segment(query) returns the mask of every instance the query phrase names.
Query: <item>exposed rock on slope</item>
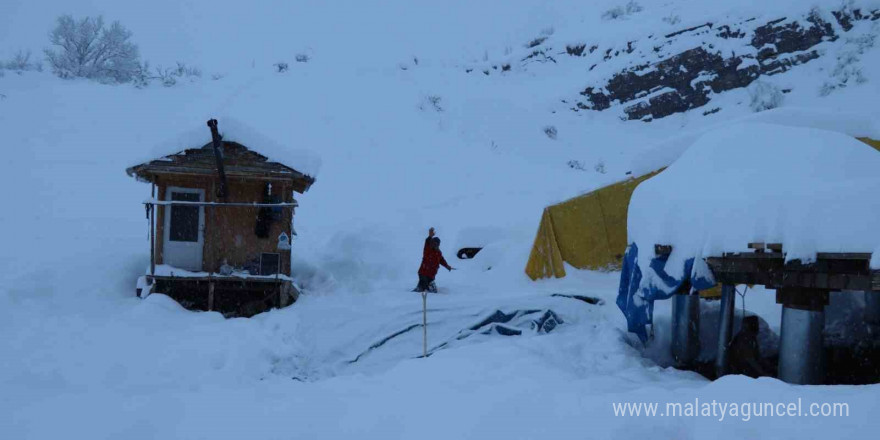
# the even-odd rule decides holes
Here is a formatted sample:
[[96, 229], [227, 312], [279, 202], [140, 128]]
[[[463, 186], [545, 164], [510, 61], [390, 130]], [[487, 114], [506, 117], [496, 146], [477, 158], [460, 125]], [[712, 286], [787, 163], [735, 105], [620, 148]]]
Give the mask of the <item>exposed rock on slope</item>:
[[[713, 94], [747, 86], [762, 75], [775, 75], [822, 56], [817, 46], [826, 41], [833, 41], [853, 27], [854, 20], [880, 20], [880, 10], [866, 15], [856, 10], [833, 12], [837, 26], [825, 20], [815, 10], [800, 18], [780, 18], [760, 25], [753, 19], [732, 25], [718, 25], [710, 23], [669, 34], [661, 38], [650, 37], [636, 49], [627, 52], [648, 59], [643, 52], [646, 48], [660, 55], [662, 59], [622, 70], [600, 85], [587, 86], [581, 93], [583, 98], [575, 103], [574, 109], [606, 110], [615, 103], [625, 105], [624, 111], [627, 119], [652, 120], [703, 106], [709, 103]], [[678, 39], [700, 37], [702, 45], [665, 57], [663, 48], [680, 45]], [[570, 48], [569, 52], [578, 53], [578, 47]], [[627, 43], [631, 49], [635, 43]]]
[[[859, 21], [880, 21], [880, 9], [870, 12], [846, 7], [836, 11], [814, 9], [801, 15], [784, 17], [771, 20], [752, 18], [735, 23], [706, 23], [663, 35], [654, 35], [605, 47], [587, 42], [566, 44], [564, 50], [554, 47], [553, 35], [534, 39], [524, 46], [525, 51], [518, 58], [520, 69], [530, 69], [534, 63], [551, 64], [582, 63], [588, 67], [588, 81], [575, 99], [563, 101], [574, 111], [588, 110], [601, 111], [621, 106], [624, 119], [649, 121], [705, 106], [719, 93], [748, 86], [762, 76], [776, 75], [823, 56], [830, 43], [847, 34]], [[481, 72], [486, 75], [511, 71], [510, 59], [503, 63], [476, 69], [468, 67], [467, 72]], [[703, 114], [716, 113], [720, 108], [709, 108]]]

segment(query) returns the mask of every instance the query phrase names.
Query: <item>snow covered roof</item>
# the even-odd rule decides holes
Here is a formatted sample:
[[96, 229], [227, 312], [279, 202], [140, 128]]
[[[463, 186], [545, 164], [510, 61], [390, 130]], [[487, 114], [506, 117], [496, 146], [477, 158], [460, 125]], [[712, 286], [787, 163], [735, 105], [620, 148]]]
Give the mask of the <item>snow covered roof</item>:
[[[673, 245], [666, 271], [674, 275], [676, 263], [683, 271], [685, 259], [718, 256], [725, 252], [746, 251], [749, 242], [782, 243], [788, 259], [814, 260], [818, 252], [873, 252], [872, 267], [880, 267], [880, 230], [872, 220], [880, 217], [880, 154], [851, 136], [826, 130], [759, 123], [741, 123], [704, 134], [676, 161], [663, 172], [639, 185], [633, 194], [628, 211], [628, 238], [641, 249], [653, 249], [655, 244]], [[647, 265], [649, 258], [639, 256], [639, 265]]]
[[634, 176], [640, 176], [667, 166], [676, 160], [702, 136], [706, 133], [732, 123], [768, 123], [791, 127], [815, 128], [839, 133], [858, 138], [865, 138], [880, 140], [880, 122], [875, 118], [856, 113], [812, 109], [808, 108], [786, 107], [761, 112], [744, 117], [722, 124], [680, 134], [659, 143], [654, 147], [634, 159], [629, 168]]
[[[320, 159], [311, 152], [289, 147], [257, 131], [245, 124], [233, 118], [224, 117], [218, 120], [218, 129], [224, 142], [224, 154], [227, 175], [240, 177], [265, 176], [287, 178], [300, 181], [302, 190], [307, 190], [314, 180], [320, 167]], [[216, 167], [213, 157], [210, 129], [205, 124], [180, 133], [175, 137], [153, 147], [150, 152], [150, 157], [140, 161], [126, 170], [128, 174], [149, 181], [151, 174], [166, 172], [180, 172], [185, 167], [186, 171], [201, 174], [214, 174]]]

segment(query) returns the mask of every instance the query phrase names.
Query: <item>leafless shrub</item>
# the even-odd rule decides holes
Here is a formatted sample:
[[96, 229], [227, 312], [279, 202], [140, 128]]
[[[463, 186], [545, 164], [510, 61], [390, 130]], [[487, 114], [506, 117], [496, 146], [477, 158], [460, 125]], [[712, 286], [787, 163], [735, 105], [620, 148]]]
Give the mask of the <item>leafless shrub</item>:
[[180, 78], [188, 78], [197, 79], [202, 77], [202, 72], [200, 68], [188, 65], [182, 62], [176, 62], [175, 75]]
[[70, 15], [61, 15], [57, 20], [55, 28], [49, 34], [50, 42], [55, 47], [44, 49], [49, 64], [56, 75], [63, 78], [87, 78], [103, 82], [117, 83], [130, 82], [140, 65], [139, 47], [130, 41], [132, 33], [117, 21], [106, 28], [102, 17], [87, 17], [77, 20]]
[[6, 68], [6, 69], [18, 72], [31, 71], [42, 71], [42, 64], [38, 61], [32, 61], [32, 52], [29, 50], [25, 51], [20, 49], [10, 60], [4, 63], [0, 63], [0, 68]]
[[680, 16], [679, 15], [670, 13], [671, 14], [662, 18], [662, 21], [670, 25], [674, 25], [678, 24], [681, 20]]
[[148, 86], [152, 81], [156, 81], [166, 87], [172, 87], [178, 84], [179, 81], [187, 79], [191, 82], [198, 81], [202, 76], [202, 71], [197, 67], [189, 66], [185, 63], [181, 62], [177, 62], [175, 67], [166, 67], [158, 66], [151, 71], [148, 63], [144, 61], [133, 75], [132, 82], [136, 87], [142, 88]]
[[779, 107], [782, 103], [784, 96], [780, 88], [773, 84], [761, 80], [757, 80], [749, 86], [747, 90], [750, 96], [750, 108], [755, 112], [759, 112]]
[[830, 74], [830, 78], [824, 82], [820, 88], [819, 93], [822, 96], [826, 96], [838, 89], [846, 87], [855, 84], [861, 84], [867, 82], [867, 78], [863, 73], [861, 62], [861, 56], [867, 51], [875, 46], [878, 31], [878, 27], [875, 25], [870, 32], [856, 37], [848, 38], [845, 42], [845, 49], [838, 54], [835, 65]]
[[610, 9], [603, 13], [602, 18], [606, 20], [615, 20], [624, 18], [629, 15], [633, 15], [634, 14], [642, 11], [643, 7], [635, 1], [631, 0], [626, 5], [622, 6], [618, 6]]
[[532, 48], [536, 47], [540, 45], [545, 41], [546, 41], [548, 37], [544, 36], [540, 36], [535, 38], [527, 43], [526, 46], [528, 48]]
[[435, 95], [428, 95], [423, 98], [423, 102], [419, 105], [419, 109], [424, 111], [429, 109], [433, 110], [437, 112], [443, 112], [444, 109], [441, 107], [442, 97]]

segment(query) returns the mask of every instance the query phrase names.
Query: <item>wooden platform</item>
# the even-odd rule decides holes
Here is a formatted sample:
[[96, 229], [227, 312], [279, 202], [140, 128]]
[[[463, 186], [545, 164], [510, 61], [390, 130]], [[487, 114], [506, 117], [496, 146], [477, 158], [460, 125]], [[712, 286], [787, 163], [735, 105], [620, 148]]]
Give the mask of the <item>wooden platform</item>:
[[722, 284], [722, 299], [718, 349], [716, 363], [717, 375], [722, 377], [728, 370], [728, 351], [732, 338], [732, 327], [735, 304], [735, 286], [739, 284], [760, 285], [776, 291], [776, 302], [782, 306], [778, 371], [777, 377], [786, 382], [798, 384], [827, 384], [826, 351], [824, 346], [825, 308], [829, 303], [831, 291], [847, 291], [859, 293], [880, 291], [880, 271], [871, 269], [870, 262], [872, 257], [871, 253], [818, 253], [815, 261], [805, 263], [800, 260], [787, 261], [781, 244], [750, 243], [748, 247], [756, 251], [747, 253], [725, 253], [718, 257], [710, 257], [706, 260], [714, 275], [716, 281]]
[[710, 257], [706, 260], [718, 282], [724, 284], [739, 285], [737, 284], [763, 285], [770, 289], [791, 288], [819, 289], [835, 291], [843, 290], [864, 291], [880, 291], [880, 271], [870, 269], [871, 253], [819, 253], [815, 262], [805, 264], [798, 260], [786, 262], [783, 252], [755, 252], [753, 253], [727, 253], [719, 257]]
[[201, 277], [147, 276], [147, 283], [151, 286], [150, 293], [162, 293], [174, 299], [184, 307], [191, 310], [212, 311], [220, 312], [226, 317], [248, 317], [275, 308], [287, 307], [298, 299], [299, 292], [290, 279], [263, 277], [208, 276]]

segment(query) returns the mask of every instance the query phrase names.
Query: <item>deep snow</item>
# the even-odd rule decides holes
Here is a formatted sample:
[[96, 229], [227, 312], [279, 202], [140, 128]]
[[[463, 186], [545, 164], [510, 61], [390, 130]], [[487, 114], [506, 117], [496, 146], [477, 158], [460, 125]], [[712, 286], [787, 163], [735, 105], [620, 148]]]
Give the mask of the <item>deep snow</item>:
[[[533, 283], [522, 273], [543, 207], [623, 178], [637, 160], [678, 133], [695, 132], [751, 113], [745, 89], [715, 98], [722, 112], [680, 114], [650, 123], [622, 122], [616, 112], [572, 114], [559, 101], [584, 85], [587, 67], [563, 59], [558, 65], [515, 64], [510, 72], [491, 76], [467, 74], [464, 69], [519, 59], [529, 41], [542, 34], [557, 41], [596, 41], [608, 45], [719, 19], [775, 16], [808, 10], [816, 1], [747, 2], [641, 1], [644, 10], [616, 21], [603, 20], [601, 14], [625, 1], [424, 2], [420, 1], [361, 2], [39, 1], [11, 0], [0, 3], [0, 60], [22, 47], [40, 51], [55, 15], [102, 13], [131, 27], [146, 59], [167, 66], [177, 59], [203, 68], [202, 80], [144, 89], [55, 79], [49, 72], [6, 73], [0, 80], [1, 185], [4, 189], [0, 227], [0, 437], [7, 438], [339, 438], [344, 437], [427, 438], [620, 438], [857, 437], [877, 431], [878, 387], [795, 387], [773, 380], [730, 377], [711, 383], [696, 374], [662, 367], [642, 354], [613, 303], [618, 275], [568, 271], [569, 278]], [[134, 297], [135, 281], [148, 263], [147, 223], [141, 203], [150, 188], [124, 175], [125, 168], [177, 133], [202, 128], [208, 142], [207, 118], [227, 116], [241, 120], [259, 132], [322, 158], [319, 178], [297, 208], [294, 274], [306, 290], [297, 305], [249, 319], [224, 320], [217, 313], [190, 313], [160, 294], [141, 301]], [[439, 344], [496, 309], [551, 308], [567, 322], [546, 335], [476, 337], [419, 360], [420, 334], [404, 335], [353, 364], [348, 363], [373, 343], [418, 321], [422, 299], [410, 292], [427, 227], [437, 227], [450, 261], [460, 245], [486, 245], [475, 260], [451, 262], [461, 270], [439, 274], [440, 294], [429, 297], [429, 339]], [[849, 418], [732, 418], [614, 418], [611, 401], [687, 401], [696, 398], [730, 401], [841, 401], [851, 404]], [[847, 42], [828, 44], [829, 55], [767, 80], [791, 91], [783, 106], [872, 115], [880, 82], [878, 51], [872, 48], [859, 57], [867, 82], [820, 97], [818, 92]], [[756, 290], [748, 295], [746, 305], [778, 329], [779, 311], [770, 292]], [[606, 300], [602, 307], [548, 296], [560, 292], [592, 295]], [[662, 343], [668, 304], [657, 304], [657, 342]], [[272, 63], [290, 61], [290, 71], [275, 74]], [[297, 52], [311, 55], [308, 63], [292, 62]], [[547, 125], [558, 129], [556, 140], [543, 134]], [[572, 159], [584, 164], [585, 172], [568, 167]], [[827, 11], [840, 2], [817, 2]], [[662, 20], [678, 14], [676, 25]], [[869, 23], [856, 32], [874, 32]]]
[[[680, 280], [686, 259], [720, 256], [723, 252], [745, 252], [750, 242], [781, 243], [789, 260], [815, 261], [818, 252], [859, 252], [880, 254], [880, 230], [864, 219], [880, 216], [880, 202], [875, 195], [880, 191], [880, 153], [850, 136], [813, 128], [798, 128], [762, 123], [734, 124], [705, 134], [666, 170], [635, 188], [629, 207], [628, 238], [641, 249], [651, 250], [656, 243], [674, 247], [664, 268], [670, 276]], [[649, 250], [639, 257], [639, 266], [647, 273], [652, 256]], [[874, 259], [872, 266], [880, 269], [880, 259]]]
[[[284, 127], [264, 127], [259, 130], [236, 118], [220, 115], [214, 118], [222, 121], [222, 126], [218, 121], [218, 130], [224, 142], [234, 142], [246, 146], [259, 146], [258, 153], [266, 157], [268, 162], [279, 162], [313, 178], [317, 177], [321, 166], [321, 158], [313, 151], [307, 149], [292, 147], [297, 143], [295, 135]], [[140, 158], [132, 161], [130, 166], [135, 166], [149, 161], [181, 153], [187, 149], [200, 148], [213, 140], [210, 135], [206, 136], [207, 124], [196, 126], [176, 134], [155, 145]]]

